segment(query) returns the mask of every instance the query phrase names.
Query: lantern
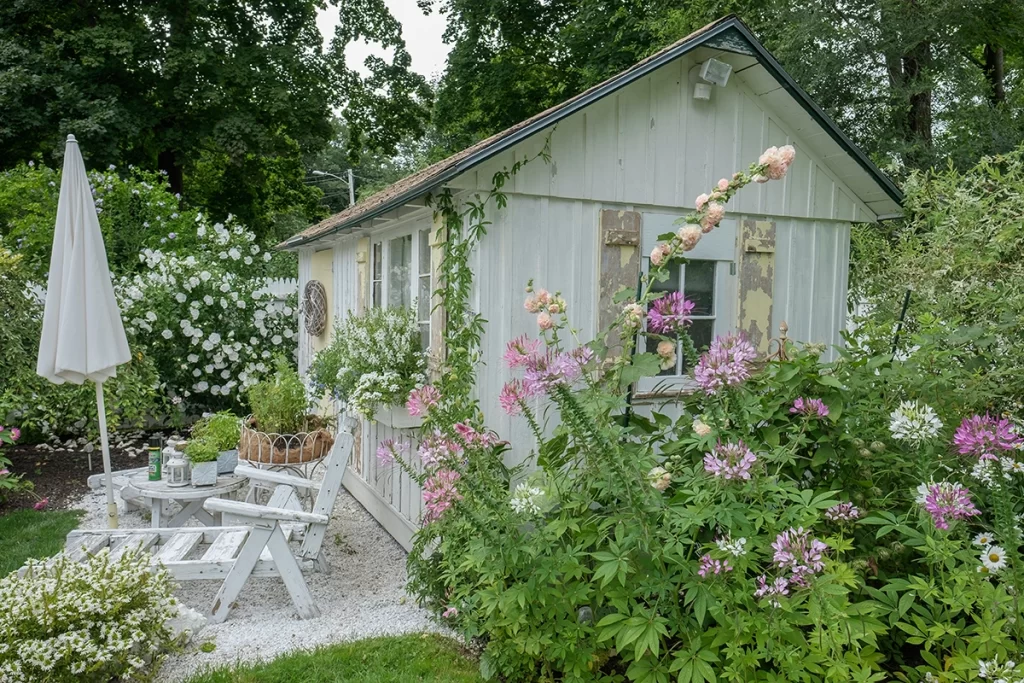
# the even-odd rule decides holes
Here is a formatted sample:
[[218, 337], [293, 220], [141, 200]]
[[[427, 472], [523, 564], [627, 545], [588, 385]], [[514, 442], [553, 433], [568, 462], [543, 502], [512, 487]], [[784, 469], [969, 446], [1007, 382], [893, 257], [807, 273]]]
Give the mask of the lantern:
[[164, 477], [168, 486], [175, 487], [187, 486], [190, 482], [190, 478], [189, 465], [188, 461], [181, 452], [175, 450], [168, 460], [164, 468]]

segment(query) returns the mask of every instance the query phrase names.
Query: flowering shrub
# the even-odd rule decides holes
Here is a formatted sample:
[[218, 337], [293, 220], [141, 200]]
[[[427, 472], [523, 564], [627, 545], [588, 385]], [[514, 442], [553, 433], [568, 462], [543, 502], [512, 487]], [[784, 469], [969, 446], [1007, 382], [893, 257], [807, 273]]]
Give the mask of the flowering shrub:
[[[20, 475], [13, 474], [10, 470], [11, 461], [0, 454], [0, 503], [4, 502], [7, 496], [15, 492], [26, 490], [31, 490], [32, 486], [31, 482], [25, 479]], [[16, 428], [6, 428], [0, 424], [0, 446], [12, 444], [20, 438], [20, 430]]]
[[128, 553], [114, 562], [106, 549], [81, 564], [60, 556], [49, 567], [42, 561], [30, 560], [25, 575], [21, 577], [15, 572], [0, 580], [0, 680], [13, 683], [130, 680], [147, 680], [157, 668], [163, 651], [171, 642], [171, 632], [166, 623], [176, 614], [172, 579], [164, 569], [151, 570], [148, 552]]
[[664, 236], [638, 300], [625, 293], [615, 331], [627, 330], [620, 353], [609, 357], [605, 337], [582, 346], [569, 334], [568, 311], [558, 295], [529, 285], [526, 307], [537, 315], [538, 336], [511, 340], [503, 360], [517, 375], [501, 390], [501, 407], [529, 424], [534, 439], [532, 458], [514, 469], [504, 463], [505, 442], [484, 428], [467, 396], [424, 388], [410, 396], [410, 407], [425, 414], [421, 444], [385, 442], [377, 455], [403, 469], [423, 487], [426, 513], [409, 561], [411, 587], [422, 603], [482, 646], [481, 671], [487, 679], [587, 681], [967, 681], [983, 674], [1018, 676], [1012, 659], [1024, 644], [1017, 586], [1024, 585], [1019, 526], [1022, 498], [1017, 428], [972, 417], [955, 441], [950, 426], [962, 418], [961, 396], [947, 389], [961, 381], [934, 369], [948, 351], [935, 348], [906, 365], [858, 350], [841, 352], [833, 364], [820, 361], [821, 347], [785, 348], [785, 356], [765, 363], [740, 334], [718, 339], [694, 366], [694, 394], [680, 398], [673, 415], [631, 413], [626, 389], [639, 378], [656, 374], [663, 360], [658, 353], [631, 353], [640, 334], [656, 340], [683, 307], [671, 299], [660, 305], [650, 286], [723, 218], [725, 201], [744, 184], [781, 177], [792, 158], [790, 152], [770, 149], [748, 172], [721, 181], [677, 233]]
[[266, 268], [273, 256], [255, 242], [255, 235], [229, 218], [225, 223], [209, 224], [203, 215], [197, 213], [191, 225], [176, 237], [192, 241], [187, 252], [145, 248], [139, 256], [142, 272], [120, 278], [115, 285], [127, 333], [154, 358], [164, 393], [176, 403], [186, 399], [193, 409], [237, 407], [243, 391], [272, 372], [271, 356], [294, 351], [298, 316], [294, 299], [280, 305], [266, 287]]
[[422, 348], [419, 328], [414, 310], [401, 308], [371, 308], [362, 315], [348, 317], [336, 326], [331, 345], [318, 353], [311, 364], [310, 379], [316, 393], [328, 392], [334, 399], [344, 402], [349, 409], [370, 419], [379, 405], [400, 405], [405, 403], [411, 390], [425, 383], [426, 358]]

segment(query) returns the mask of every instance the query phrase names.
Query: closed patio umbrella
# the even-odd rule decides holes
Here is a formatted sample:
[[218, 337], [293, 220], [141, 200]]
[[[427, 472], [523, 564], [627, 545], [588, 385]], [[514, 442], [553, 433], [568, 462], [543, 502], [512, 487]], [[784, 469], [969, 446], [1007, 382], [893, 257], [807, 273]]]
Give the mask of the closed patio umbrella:
[[54, 235], [37, 369], [38, 374], [57, 384], [68, 382], [80, 384], [87, 380], [95, 383], [105, 479], [109, 527], [117, 528], [117, 509], [114, 501], [103, 389], [103, 381], [116, 376], [116, 367], [130, 360], [130, 352], [112, 285], [105, 249], [94, 202], [80, 149], [73, 135], [68, 135]]

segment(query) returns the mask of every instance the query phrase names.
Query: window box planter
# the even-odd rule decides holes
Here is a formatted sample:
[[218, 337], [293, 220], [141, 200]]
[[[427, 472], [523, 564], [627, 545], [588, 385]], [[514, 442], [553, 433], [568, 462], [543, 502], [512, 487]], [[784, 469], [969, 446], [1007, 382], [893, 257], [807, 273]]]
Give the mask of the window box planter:
[[217, 471], [218, 475], [225, 474], [232, 474], [237, 466], [238, 462], [238, 449], [221, 451], [217, 459]]
[[410, 415], [408, 410], [404, 404], [398, 405], [381, 406], [374, 415], [374, 421], [380, 424], [396, 429], [418, 429], [422, 424], [422, 418]]
[[191, 464], [191, 482], [193, 486], [212, 486], [216, 484], [218, 475], [218, 461], [211, 461]]

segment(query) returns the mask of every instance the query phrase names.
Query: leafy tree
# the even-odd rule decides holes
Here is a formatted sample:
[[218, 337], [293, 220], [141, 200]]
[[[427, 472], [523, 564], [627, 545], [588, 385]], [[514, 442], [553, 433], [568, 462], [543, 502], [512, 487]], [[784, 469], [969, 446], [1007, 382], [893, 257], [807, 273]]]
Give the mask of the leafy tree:
[[[423, 78], [411, 72], [399, 26], [381, 0], [257, 0], [241, 3], [200, 0], [158, 0], [126, 4], [113, 0], [68, 3], [51, 0], [22, 0], [0, 6], [0, 168], [40, 153], [49, 160], [62, 155], [64, 135], [75, 133], [91, 166], [132, 164], [165, 170], [174, 193], [191, 190], [217, 206], [241, 206], [254, 213], [303, 189], [293, 161], [324, 146], [332, 135], [331, 112], [339, 107], [350, 126], [352, 148], [390, 151], [407, 133], [422, 133], [429, 93]], [[392, 50], [392, 59], [369, 58], [365, 78], [344, 64], [344, 48], [355, 39], [373, 40]], [[329, 4], [341, 7], [342, 25], [326, 45], [316, 25], [316, 11]], [[292, 188], [280, 192], [275, 185], [286, 178]], [[311, 197], [300, 195], [293, 206], [304, 207]], [[194, 183], [184, 180], [189, 172], [196, 176]]]

